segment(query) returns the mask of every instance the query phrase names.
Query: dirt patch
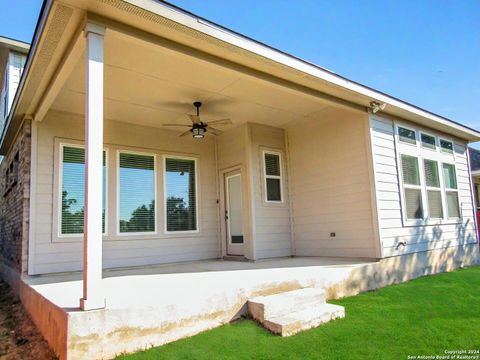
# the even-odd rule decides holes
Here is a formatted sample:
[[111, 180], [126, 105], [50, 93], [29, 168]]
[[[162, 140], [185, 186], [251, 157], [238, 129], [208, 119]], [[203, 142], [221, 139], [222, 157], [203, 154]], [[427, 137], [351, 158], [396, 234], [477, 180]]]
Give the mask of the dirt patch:
[[18, 299], [13, 294], [11, 290], [7, 284], [0, 280], [0, 360], [36, 359], [41, 360], [52, 360], [57, 358], [35, 326]]

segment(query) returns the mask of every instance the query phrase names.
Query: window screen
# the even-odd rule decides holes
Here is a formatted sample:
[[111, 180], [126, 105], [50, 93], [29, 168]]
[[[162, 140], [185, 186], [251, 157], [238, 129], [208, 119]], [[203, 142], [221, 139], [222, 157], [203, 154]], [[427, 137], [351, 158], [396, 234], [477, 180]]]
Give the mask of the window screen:
[[443, 166], [444, 177], [445, 187], [451, 189], [456, 189], [457, 187], [456, 177], [455, 166], [452, 164], [448, 164], [444, 163]]
[[130, 233], [155, 232], [155, 165], [154, 156], [128, 153], [119, 153], [119, 213], [120, 219], [119, 223], [120, 233]]
[[421, 133], [421, 142], [422, 146], [428, 148], [432, 149], [436, 149], [436, 146], [435, 137], [427, 134]]
[[421, 191], [420, 189], [412, 189], [406, 188], [405, 190], [406, 210], [406, 214], [408, 219], [423, 219], [423, 211]]
[[165, 162], [166, 200], [166, 223], [167, 231], [192, 231], [197, 230], [196, 197], [196, 190], [195, 161], [188, 159], [166, 158]]
[[427, 198], [429, 214], [429, 217], [437, 219], [439, 218], [443, 218], [443, 214], [442, 195], [440, 185], [440, 180], [438, 168], [438, 162], [433, 160], [424, 159], [424, 165], [425, 181], [427, 189]]
[[449, 218], [460, 218], [460, 211], [458, 195], [456, 176], [455, 165], [451, 164], [444, 163], [443, 168], [444, 182], [446, 190], [445, 193], [447, 204], [447, 214]]
[[440, 181], [438, 171], [438, 165], [437, 161], [429, 160], [424, 159], [424, 164], [425, 178], [427, 187], [434, 187], [439, 188], [440, 186]]
[[272, 153], [264, 153], [264, 158], [266, 190], [266, 200], [270, 202], [282, 202], [281, 174], [280, 155]]
[[418, 161], [416, 157], [406, 155], [402, 155], [402, 166], [403, 180], [405, 184], [414, 185], [420, 185], [419, 169], [418, 165]]
[[402, 155], [401, 158], [403, 178], [406, 215], [408, 219], [423, 219], [423, 209], [422, 196], [420, 184], [420, 180], [418, 160], [416, 157], [406, 155]]
[[[69, 146], [62, 146], [62, 194], [61, 217], [61, 235], [79, 235], [83, 234], [84, 226], [84, 204], [85, 172], [85, 153], [84, 148]], [[103, 155], [103, 177], [102, 182], [103, 186], [102, 207], [102, 231], [105, 232], [105, 215], [106, 193], [106, 154], [104, 150]]]
[[458, 197], [458, 192], [454, 191], [447, 191], [446, 194], [447, 203], [448, 215], [449, 218], [459, 218], [460, 216], [459, 204]]
[[416, 144], [416, 134], [414, 130], [409, 129], [401, 127], [398, 127], [398, 130], [399, 140], [403, 142], [412, 144]]

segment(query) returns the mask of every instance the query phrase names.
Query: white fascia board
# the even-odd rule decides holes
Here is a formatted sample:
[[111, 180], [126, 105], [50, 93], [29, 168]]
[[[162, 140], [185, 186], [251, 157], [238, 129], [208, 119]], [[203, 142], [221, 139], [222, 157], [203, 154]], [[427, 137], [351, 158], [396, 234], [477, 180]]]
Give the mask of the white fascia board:
[[428, 111], [355, 82], [332, 72], [326, 69], [253, 40], [220, 26], [198, 17], [186, 11], [171, 5], [153, 0], [124, 0], [131, 4], [208, 35], [274, 61], [323, 80], [336, 85], [347, 90], [360, 94], [382, 103], [386, 103], [390, 107], [394, 107], [437, 123], [457, 130], [463, 132], [470, 137], [480, 139], [480, 132]]

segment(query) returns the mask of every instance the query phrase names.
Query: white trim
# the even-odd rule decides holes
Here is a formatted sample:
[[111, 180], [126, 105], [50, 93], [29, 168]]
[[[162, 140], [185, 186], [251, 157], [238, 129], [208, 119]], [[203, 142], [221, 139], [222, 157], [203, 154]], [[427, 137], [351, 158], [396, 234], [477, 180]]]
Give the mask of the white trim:
[[37, 135], [38, 131], [38, 124], [31, 120], [31, 133], [30, 172], [30, 188], [29, 211], [29, 221], [28, 244], [28, 254], [27, 271], [28, 275], [35, 274], [35, 239], [36, 227], [35, 229], [36, 221], [36, 203], [37, 199], [36, 195], [37, 175], [37, 153], [38, 139]]
[[[62, 203], [63, 181], [63, 151], [64, 147], [80, 148], [84, 150], [84, 157], [85, 155], [85, 145], [80, 142], [66, 142], [62, 141], [57, 144], [58, 158], [58, 174], [57, 172], [58, 183], [55, 184], [56, 188], [57, 198], [56, 205], [57, 209], [56, 238], [62, 241], [79, 241], [83, 239], [84, 233], [72, 234], [62, 234], [61, 230], [62, 220]], [[103, 238], [108, 235], [108, 178], [109, 174], [108, 163], [108, 155], [109, 157], [108, 148], [103, 147], [103, 151], [105, 152], [105, 231], [101, 233]], [[85, 165], [85, 159], [84, 161], [84, 167]]]
[[[400, 122], [394, 121], [394, 138], [397, 160], [397, 169], [399, 176], [402, 222], [404, 227], [417, 226], [456, 224], [461, 223], [462, 216], [460, 208], [460, 218], [451, 218], [447, 216], [446, 190], [444, 186], [443, 171], [443, 163], [452, 164], [455, 168], [456, 175], [456, 165], [454, 141], [424, 130], [415, 128]], [[429, 217], [428, 195], [427, 190], [437, 190], [437, 188], [426, 187], [424, 167], [424, 160], [429, 160], [436, 161], [440, 179], [442, 199], [443, 215], [443, 219], [433, 218]], [[422, 197], [423, 219], [408, 219], [406, 211], [405, 188], [417, 189], [421, 190]], [[420, 182], [420, 186], [405, 184], [403, 180], [402, 155], [412, 156], [416, 158], [418, 163]], [[415, 131], [417, 140], [415, 144], [400, 141], [398, 131], [398, 127], [400, 127]], [[422, 146], [421, 138], [419, 134], [424, 133], [431, 136], [435, 136], [437, 146], [436, 150]], [[441, 138], [452, 143], [453, 153], [443, 152], [439, 150], [439, 139]]]
[[[438, 138], [434, 134], [421, 130], [419, 130], [419, 139], [420, 145], [422, 149], [427, 149], [431, 151], [438, 151], [439, 146], [438, 143]], [[434, 139], [434, 148], [428, 147], [430, 146], [425, 146], [422, 140], [422, 135], [424, 135], [435, 138]]]
[[382, 103], [387, 103], [387, 110], [392, 107], [408, 112], [412, 119], [419, 116], [435, 123], [463, 133], [464, 137], [477, 141], [480, 137], [480, 133], [474, 130], [400, 100], [338, 75], [333, 72], [260, 43], [194, 15], [186, 12], [179, 8], [166, 4], [153, 1], [137, 0], [124, 0], [133, 5], [159, 15], [194, 30], [253, 53], [283, 65], [340, 87], [345, 92], [354, 92], [365, 97], [364, 106], [368, 107], [368, 102], [374, 99]]
[[[445, 184], [444, 185], [443, 189], [444, 189], [446, 217], [448, 219], [452, 219], [457, 220], [462, 218], [462, 209], [460, 205], [460, 199], [458, 187], [458, 182], [456, 164], [452, 163], [445, 162], [441, 164], [441, 169], [443, 181], [445, 182], [444, 175], [443, 167], [445, 164], [453, 166], [455, 179], [456, 188], [447, 188]], [[459, 217], [450, 217], [448, 210], [447, 192], [455, 192], [457, 195], [457, 204], [459, 215]], [[452, 145], [453, 147], [453, 142]]]
[[[200, 232], [199, 215], [198, 210], [199, 212], [198, 202], [199, 204], [198, 183], [198, 159], [193, 157], [175, 155], [163, 154], [163, 181], [164, 219], [164, 234], [174, 234], [172, 235], [181, 234], [194, 234]], [[167, 158], [171, 159], [190, 160], [194, 161], [195, 173], [195, 214], [196, 220], [195, 218], [196, 230], [176, 231], [167, 231], [167, 198], [166, 191], [167, 193], [166, 174], [166, 160]]]
[[[283, 170], [282, 153], [278, 151], [268, 150], [262, 150], [263, 177], [264, 189], [264, 202], [268, 204], [283, 204], [284, 202], [283, 176]], [[266, 163], [265, 156], [266, 154], [277, 155], [279, 158], [279, 166], [280, 176], [272, 175], [267, 175], [266, 170]], [[268, 200], [267, 183], [267, 179], [280, 179], [280, 196], [281, 200]]]
[[[116, 172], [117, 173], [116, 180], [117, 199], [116, 206], [116, 218], [117, 222], [116, 227], [116, 236], [120, 236], [123, 237], [128, 236], [149, 235], [158, 234], [158, 224], [157, 220], [158, 208], [157, 193], [158, 195], [157, 182], [157, 154], [145, 152], [126, 150], [117, 149], [116, 152], [117, 167]], [[154, 163], [154, 231], [138, 232], [120, 232], [120, 193], [121, 189], [120, 182], [120, 153], [147, 156], [153, 157]]]
[[[398, 139], [399, 143], [412, 146], [418, 146], [419, 140], [419, 135], [417, 129], [414, 128], [407, 125], [399, 124], [395, 124], [395, 132], [396, 136]], [[399, 128], [402, 128], [408, 130], [413, 131], [415, 135], [415, 143], [407, 142], [408, 141], [403, 141], [400, 139]]]
[[[455, 151], [454, 142], [453, 140], [443, 137], [439, 137], [438, 140], [438, 145], [440, 152], [445, 153], [443, 154], [453, 155]], [[451, 152], [441, 147], [441, 141], [443, 141], [451, 143], [452, 147], [452, 148]]]

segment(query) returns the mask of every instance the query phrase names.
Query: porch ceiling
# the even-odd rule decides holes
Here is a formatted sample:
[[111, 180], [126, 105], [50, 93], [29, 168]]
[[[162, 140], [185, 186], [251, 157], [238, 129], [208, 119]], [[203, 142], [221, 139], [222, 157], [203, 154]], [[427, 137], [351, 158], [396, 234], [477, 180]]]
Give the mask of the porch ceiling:
[[[117, 33], [108, 30], [105, 40], [105, 113], [106, 119], [157, 127], [165, 123], [189, 123], [186, 113], [194, 113], [193, 101], [199, 100], [205, 103], [201, 110], [204, 119], [232, 118], [233, 127], [248, 121], [281, 127], [293, 120], [303, 117], [318, 117], [324, 110], [336, 108], [323, 100], [231, 68], [225, 67], [195, 56], [183, 53], [161, 46], [121, 36]], [[57, 110], [84, 115], [85, 106], [85, 54], [83, 54], [59, 93], [51, 108]]]

